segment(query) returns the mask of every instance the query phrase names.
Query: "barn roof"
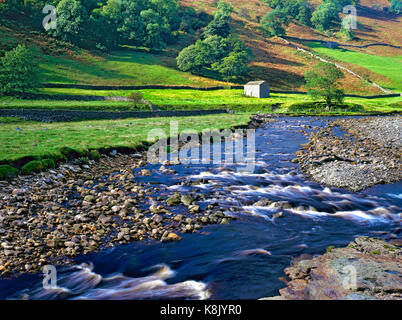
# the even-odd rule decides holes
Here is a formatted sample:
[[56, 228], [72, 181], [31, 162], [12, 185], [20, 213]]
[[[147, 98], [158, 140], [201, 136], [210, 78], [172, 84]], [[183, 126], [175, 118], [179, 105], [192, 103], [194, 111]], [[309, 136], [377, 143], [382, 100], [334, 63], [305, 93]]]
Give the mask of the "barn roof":
[[246, 84], [247, 85], [260, 85], [264, 83], [266, 83], [266, 81], [251, 81]]

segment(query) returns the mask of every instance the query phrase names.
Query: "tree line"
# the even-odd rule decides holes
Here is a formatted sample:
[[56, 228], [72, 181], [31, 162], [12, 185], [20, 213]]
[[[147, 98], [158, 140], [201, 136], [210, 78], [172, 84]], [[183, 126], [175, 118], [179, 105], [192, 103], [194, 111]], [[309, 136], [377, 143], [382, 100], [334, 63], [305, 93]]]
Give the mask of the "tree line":
[[[262, 18], [261, 23], [264, 29], [272, 36], [281, 36], [286, 34], [285, 27], [289, 25], [290, 22], [297, 21], [307, 26], [313, 27], [322, 32], [325, 32], [338, 25], [342, 22], [339, 15], [345, 6], [350, 5], [358, 5], [360, 0], [324, 0], [314, 11], [314, 7], [306, 0], [261, 0], [273, 10]], [[349, 40], [354, 37], [353, 30], [348, 27], [350, 24], [346, 17], [341, 25], [340, 34]]]
[[[148, 48], [154, 50], [160, 50], [175, 42], [180, 32], [191, 32], [206, 26], [210, 20], [209, 15], [204, 12], [196, 12], [194, 8], [180, 6], [177, 0], [54, 0], [57, 17], [57, 28], [48, 30], [49, 34], [59, 39], [70, 42], [82, 47], [106, 50], [113, 49], [121, 45], [130, 45]], [[0, 3], [0, 13], [8, 17], [15, 18], [22, 17], [36, 29], [41, 29], [44, 16], [42, 10], [48, 1], [40, 0], [8, 0]]]

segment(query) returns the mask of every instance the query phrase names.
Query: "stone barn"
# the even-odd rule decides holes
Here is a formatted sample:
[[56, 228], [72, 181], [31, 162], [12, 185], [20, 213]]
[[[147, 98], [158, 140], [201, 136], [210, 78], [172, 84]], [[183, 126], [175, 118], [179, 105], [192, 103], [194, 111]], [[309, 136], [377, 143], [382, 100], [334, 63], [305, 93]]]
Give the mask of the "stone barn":
[[248, 96], [259, 98], [266, 98], [270, 97], [270, 88], [269, 84], [265, 81], [251, 81], [244, 86], [244, 94]]

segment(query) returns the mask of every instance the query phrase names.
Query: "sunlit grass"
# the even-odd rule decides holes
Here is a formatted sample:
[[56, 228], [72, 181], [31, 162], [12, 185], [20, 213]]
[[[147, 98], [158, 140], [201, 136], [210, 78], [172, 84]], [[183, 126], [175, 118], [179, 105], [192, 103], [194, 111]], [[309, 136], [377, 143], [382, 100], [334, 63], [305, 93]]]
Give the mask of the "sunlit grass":
[[389, 82], [380, 82], [379, 84], [392, 91], [402, 92], [402, 55], [397, 55], [392, 57], [388, 56], [380, 56], [339, 48], [341, 49], [330, 49], [317, 44], [308, 44], [314, 51], [336, 59], [342, 61], [364, 67], [365, 68], [375, 73], [382, 75], [389, 79]]
[[169, 135], [170, 121], [178, 121], [180, 131], [187, 129], [192, 129], [200, 132], [204, 129], [209, 128], [223, 129], [248, 123], [250, 115], [248, 112], [241, 114], [225, 114], [187, 117], [171, 118], [108, 120], [54, 123], [28, 122], [19, 120], [9, 123], [4, 123], [0, 117], [0, 161], [13, 161], [27, 156], [42, 157], [51, 154], [59, 154], [62, 147], [68, 147], [76, 150], [95, 149], [114, 147], [126, 147], [135, 148], [147, 141], [148, 134], [152, 129], [161, 128]]

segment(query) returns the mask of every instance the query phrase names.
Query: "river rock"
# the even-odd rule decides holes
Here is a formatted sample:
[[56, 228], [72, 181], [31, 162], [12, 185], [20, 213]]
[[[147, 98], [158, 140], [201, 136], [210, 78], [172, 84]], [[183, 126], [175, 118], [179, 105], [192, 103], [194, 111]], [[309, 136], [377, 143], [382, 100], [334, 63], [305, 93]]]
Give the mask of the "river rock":
[[280, 299], [287, 300], [365, 300], [369, 299], [380, 300], [397, 300], [402, 298], [402, 282], [401, 278], [402, 270], [402, 249], [377, 238], [360, 237], [344, 248], [331, 248], [323, 255], [307, 260], [301, 258], [294, 261], [292, 265], [285, 270], [286, 275], [290, 278], [286, 288], [280, 290], [280, 297], [264, 298], [270, 300], [276, 300]]
[[182, 240], [182, 238], [176, 234], [174, 233], [169, 233], [167, 237], [168, 240], [171, 241], [178, 241]]
[[180, 199], [180, 195], [179, 193], [175, 193], [174, 195], [168, 198], [167, 203], [170, 206], [175, 206], [179, 205], [181, 201]]
[[183, 195], [181, 198], [181, 202], [186, 206], [190, 206], [195, 200], [191, 195]]

